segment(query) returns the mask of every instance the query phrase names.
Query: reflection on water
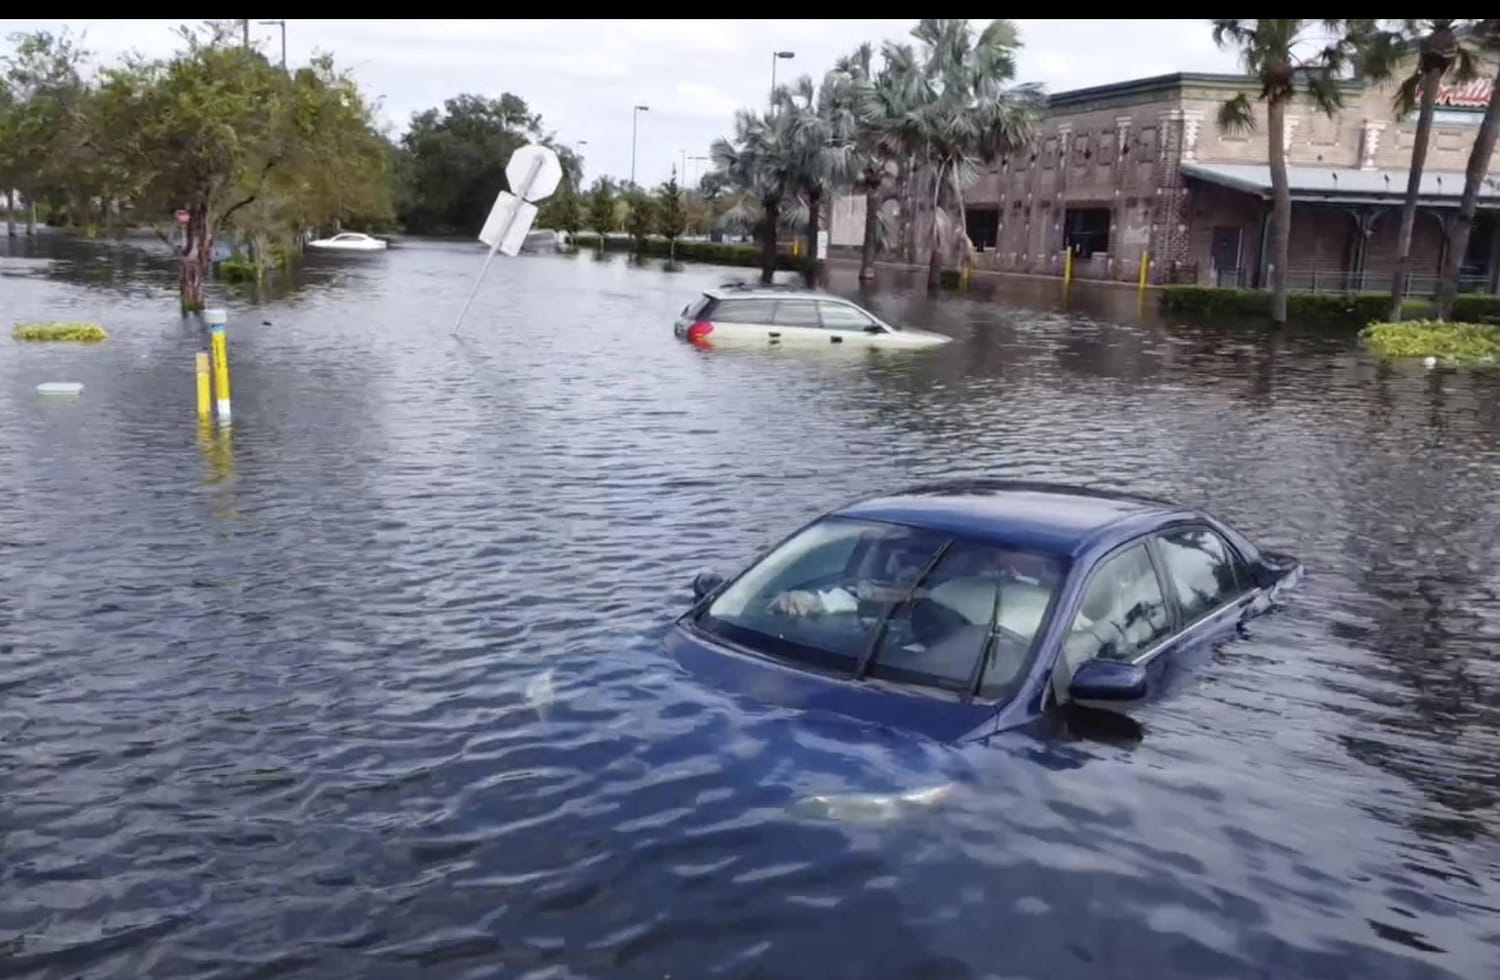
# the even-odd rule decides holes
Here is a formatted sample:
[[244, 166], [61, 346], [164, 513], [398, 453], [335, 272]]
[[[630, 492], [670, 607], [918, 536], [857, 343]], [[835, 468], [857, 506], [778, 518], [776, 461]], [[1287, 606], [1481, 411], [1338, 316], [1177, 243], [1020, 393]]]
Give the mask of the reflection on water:
[[[0, 361], [0, 756], [0, 974], [32, 976], [306, 976], [1481, 977], [1495, 972], [1500, 614], [1500, 375], [1376, 363], [1337, 333], [1160, 321], [1131, 290], [977, 278], [963, 294], [932, 297], [899, 274], [865, 290], [841, 267], [830, 284], [895, 322], [947, 332], [956, 342], [931, 352], [696, 350], [671, 338], [672, 317], [698, 291], [744, 271], [630, 265], [613, 256], [527, 257], [495, 263], [459, 339], [446, 334], [484, 251], [471, 242], [412, 243], [372, 256], [314, 256], [292, 281], [229, 293], [234, 429], [195, 428], [193, 361], [202, 328], [177, 316], [164, 249], [55, 239], [0, 243], [0, 286], [13, 319], [96, 319], [112, 331], [105, 345], [10, 345]], [[655, 641], [702, 567], [732, 568], [807, 519], [852, 497], [911, 481], [979, 475], [1056, 479], [1127, 488], [1202, 504], [1308, 567], [1302, 589], [1133, 718], [1078, 712], [964, 752], [789, 712], [701, 687], [662, 658]], [[799, 801], [822, 798], [900, 819], [830, 820]], [[42, 380], [83, 381], [78, 400], [37, 399]], [[931, 808], [901, 795], [952, 785]]]

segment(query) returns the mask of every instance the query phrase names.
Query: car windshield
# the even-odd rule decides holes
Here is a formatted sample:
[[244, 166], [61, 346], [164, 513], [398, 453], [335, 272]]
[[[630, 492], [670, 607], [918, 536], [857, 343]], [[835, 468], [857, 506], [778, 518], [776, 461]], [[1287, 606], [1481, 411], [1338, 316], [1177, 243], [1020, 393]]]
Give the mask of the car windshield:
[[1065, 570], [1059, 559], [904, 525], [830, 517], [817, 522], [792, 537], [739, 577], [697, 616], [697, 627], [728, 641], [818, 669], [998, 699], [1008, 699], [1021, 684]]

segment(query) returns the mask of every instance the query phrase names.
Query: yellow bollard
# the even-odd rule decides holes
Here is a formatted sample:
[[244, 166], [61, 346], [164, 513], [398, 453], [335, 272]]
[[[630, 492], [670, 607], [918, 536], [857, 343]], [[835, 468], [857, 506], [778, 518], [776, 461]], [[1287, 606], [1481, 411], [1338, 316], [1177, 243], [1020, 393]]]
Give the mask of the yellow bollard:
[[221, 424], [228, 424], [231, 420], [230, 383], [225, 326], [227, 315], [223, 309], [204, 310], [204, 318], [210, 326], [215, 390], [217, 402], [217, 414]]
[[966, 290], [969, 282], [970, 272], [969, 266], [965, 265], [961, 267], [960, 276], [961, 287]]
[[210, 362], [209, 355], [205, 352], [199, 352], [195, 355], [196, 367], [197, 395], [197, 413], [201, 421], [208, 419], [212, 412], [210, 374]]
[[1142, 291], [1146, 288], [1148, 278], [1150, 263], [1150, 259], [1149, 252], [1143, 252], [1141, 259], [1138, 280], [1138, 289]]
[[1068, 247], [1065, 253], [1065, 258], [1063, 279], [1065, 285], [1071, 283], [1072, 273], [1072, 248]]

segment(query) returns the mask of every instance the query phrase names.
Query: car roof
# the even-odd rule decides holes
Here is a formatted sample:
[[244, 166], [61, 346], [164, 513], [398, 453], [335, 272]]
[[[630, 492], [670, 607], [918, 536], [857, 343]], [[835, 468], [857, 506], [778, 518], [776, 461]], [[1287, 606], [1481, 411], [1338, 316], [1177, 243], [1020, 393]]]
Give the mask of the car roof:
[[1164, 500], [1116, 491], [1064, 484], [1011, 480], [971, 480], [923, 485], [864, 499], [834, 511], [834, 515], [924, 527], [1019, 548], [1072, 557], [1095, 545], [1111, 545], [1174, 519], [1199, 517], [1199, 513]]
[[857, 305], [843, 297], [798, 285], [790, 284], [767, 284], [735, 282], [703, 290], [705, 295], [717, 300], [736, 298], [799, 298], [835, 301], [852, 305]]

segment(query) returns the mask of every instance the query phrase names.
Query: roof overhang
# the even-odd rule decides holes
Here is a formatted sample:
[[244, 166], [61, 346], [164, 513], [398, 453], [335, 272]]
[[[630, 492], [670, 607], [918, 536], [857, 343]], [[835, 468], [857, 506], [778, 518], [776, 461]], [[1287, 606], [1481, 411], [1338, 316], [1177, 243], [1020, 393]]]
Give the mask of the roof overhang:
[[[1286, 169], [1293, 202], [1339, 205], [1400, 205], [1404, 201], [1408, 176], [1406, 170], [1375, 170], [1290, 166]], [[1179, 171], [1186, 178], [1216, 185], [1267, 200], [1271, 198], [1270, 167], [1264, 164], [1230, 164], [1182, 163]], [[1430, 172], [1423, 173], [1418, 199], [1419, 206], [1431, 209], [1458, 208], [1466, 177], [1460, 172]], [[1489, 177], [1481, 184], [1478, 206], [1487, 209], [1500, 208], [1500, 179]]]

